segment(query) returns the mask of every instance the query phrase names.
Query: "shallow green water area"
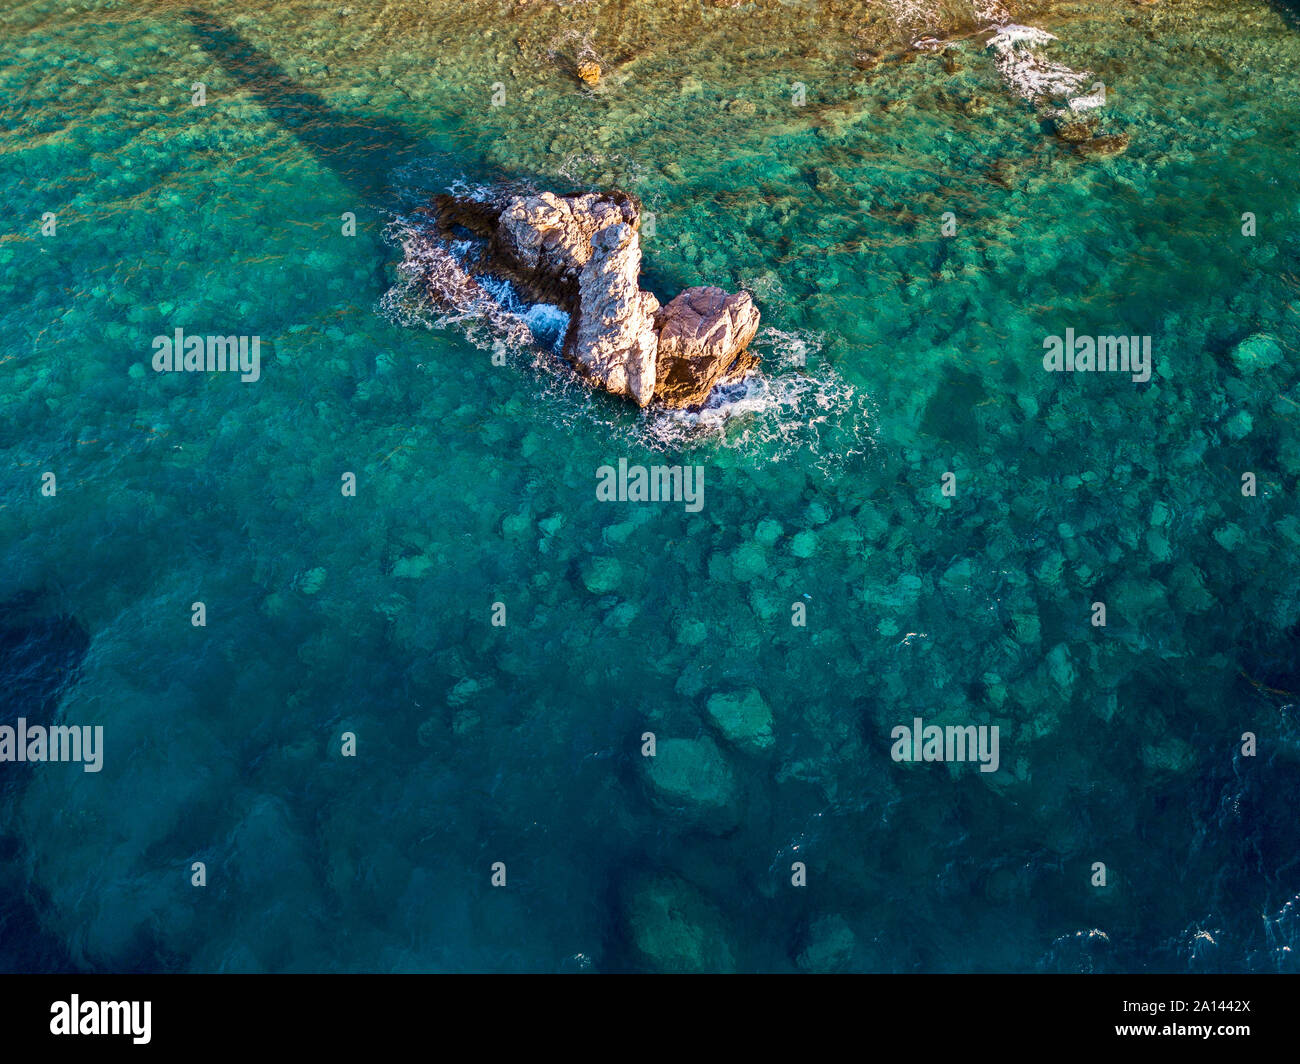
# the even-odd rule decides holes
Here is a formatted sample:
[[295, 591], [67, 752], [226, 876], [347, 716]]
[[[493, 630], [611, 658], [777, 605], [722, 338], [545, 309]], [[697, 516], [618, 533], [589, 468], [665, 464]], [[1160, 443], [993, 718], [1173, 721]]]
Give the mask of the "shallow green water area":
[[[629, 56], [660, 24], [604, 29], [583, 6], [466, 8], [459, 20], [431, 5], [39, 4], [9, 4], [0, 85], [0, 168], [8, 206], [0, 231], [0, 594], [5, 630], [45, 640], [49, 618], [69, 618], [89, 641], [58, 701], [58, 720], [105, 727], [105, 767], [0, 765], [3, 967], [213, 970], [620, 970], [651, 967], [907, 970], [1294, 970], [1297, 939], [1299, 702], [1300, 242], [1300, 35], [1292, 7], [1267, 3], [1051, 4], [1014, 14], [1061, 37], [1051, 55], [1106, 82], [1103, 131], [1131, 137], [1123, 156], [1082, 159], [1008, 92], [976, 38], [912, 57], [905, 38], [845, 36], [847, 4], [827, 5], [830, 30], [782, 36], [744, 8], [721, 11]], [[646, 413], [577, 385], [545, 356], [519, 350], [494, 367], [490, 337], [403, 307], [389, 226], [438, 190], [509, 180], [559, 189], [624, 186], [655, 214], [643, 279], [663, 300], [690, 283], [750, 289], [763, 313], [764, 384], [744, 402], [699, 418]], [[1000, 770], [891, 761], [891, 729], [914, 720], [1000, 727]], [[151, 340], [174, 331], [261, 337], [261, 377], [153, 372]], [[704, 506], [597, 502], [596, 469], [619, 461], [704, 466]], [[1152, 378], [1044, 371], [1043, 339], [1065, 333], [1151, 337]], [[772, 743], [736, 741], [707, 708], [754, 689], [772, 713]], [[565, 57], [593, 28], [607, 79], [592, 93], [565, 73]], [[650, 767], [640, 748], [648, 730], [662, 746]]]

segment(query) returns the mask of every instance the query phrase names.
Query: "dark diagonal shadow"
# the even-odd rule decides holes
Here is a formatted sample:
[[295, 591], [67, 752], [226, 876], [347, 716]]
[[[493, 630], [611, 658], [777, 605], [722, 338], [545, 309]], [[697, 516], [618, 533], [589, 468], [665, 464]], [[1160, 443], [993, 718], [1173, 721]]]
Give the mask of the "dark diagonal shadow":
[[[33, 725], [48, 726], [57, 722], [59, 705], [66, 691], [78, 681], [80, 668], [90, 646], [90, 636], [73, 617], [49, 609], [41, 594], [28, 590], [0, 603], [0, 724], [13, 728], [21, 717]], [[0, 766], [0, 885], [0, 972], [66, 972], [78, 970], [58, 936], [42, 928], [42, 911], [48, 909], [48, 899], [39, 885], [32, 880], [30, 869], [37, 856], [16, 812], [22, 791], [32, 779], [29, 766]]]
[[280, 127], [292, 133], [312, 154], [366, 201], [384, 194], [387, 177], [397, 166], [433, 152], [430, 146], [416, 141], [400, 126], [387, 120], [368, 116], [352, 116], [336, 111], [318, 94], [300, 86], [278, 64], [250, 44], [236, 30], [206, 12], [191, 8], [184, 12], [201, 47], [236, 81], [240, 89], [254, 96]]
[[1290, 26], [1294, 29], [1300, 29], [1300, 0], [1272, 0], [1274, 6], [1278, 8]]

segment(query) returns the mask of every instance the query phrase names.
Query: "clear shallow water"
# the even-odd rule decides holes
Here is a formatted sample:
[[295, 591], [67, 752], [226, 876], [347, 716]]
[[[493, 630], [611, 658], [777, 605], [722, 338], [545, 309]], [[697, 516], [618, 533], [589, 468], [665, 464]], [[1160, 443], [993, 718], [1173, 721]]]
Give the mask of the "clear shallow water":
[[[485, 5], [473, 18], [430, 5], [210, 8], [13, 4], [5, 8], [0, 160], [9, 208], [0, 235], [0, 539], [7, 712], [105, 726], [105, 767], [0, 765], [5, 967], [215, 970], [617, 970], [642, 966], [660, 895], [707, 931], [706, 965], [785, 971], [832, 913], [853, 933], [845, 964], [867, 970], [1291, 970], [1297, 937], [1300, 577], [1296, 573], [1300, 307], [1298, 22], [1285, 4], [1046, 5], [1013, 13], [1060, 36], [1056, 56], [1107, 81], [1104, 129], [1132, 137], [1117, 159], [1079, 159], [1007, 93], [978, 43], [904, 61], [906, 39], [847, 4], [670, 16], [626, 5]], [[586, 391], [529, 351], [493, 367], [488, 337], [391, 312], [398, 251], [384, 230], [435, 190], [508, 178], [551, 187], [624, 184], [656, 215], [644, 279], [663, 299], [688, 283], [750, 288], [764, 313], [764, 379], [702, 417], [647, 414]], [[663, 739], [711, 736], [735, 782], [725, 827], [654, 804], [639, 749], [646, 729]], [[914, 719], [999, 725], [1002, 769], [894, 764], [889, 730]], [[596, 468], [619, 459], [704, 465], [704, 509], [596, 502]], [[174, 330], [262, 337], [261, 379], [151, 372], [151, 338]], [[1042, 338], [1065, 332], [1152, 336], [1153, 379], [1043, 372]], [[755, 688], [773, 709], [775, 745], [758, 756], [723, 740], [704, 709], [713, 694]], [[592, 95], [563, 74], [565, 56], [593, 27], [610, 88]], [[1247, 373], [1231, 353], [1252, 334], [1271, 336], [1284, 357]], [[1258, 757], [1236, 757], [1243, 731], [1258, 733]], [[809, 887], [788, 886], [793, 860], [807, 862]], [[190, 862], [207, 862], [208, 887], [190, 887]], [[358, 758], [338, 757], [342, 732], [358, 735]], [[808, 628], [790, 627], [791, 602], [808, 604]], [[887, 58], [863, 70], [851, 58], [865, 47]], [[1094, 861], [1107, 863], [1109, 887], [1089, 886]], [[1241, 472], [1257, 473], [1258, 497], [1241, 497]], [[1088, 624], [1096, 600], [1108, 604], [1107, 628]], [[42, 472], [57, 473], [58, 496], [40, 496]]]

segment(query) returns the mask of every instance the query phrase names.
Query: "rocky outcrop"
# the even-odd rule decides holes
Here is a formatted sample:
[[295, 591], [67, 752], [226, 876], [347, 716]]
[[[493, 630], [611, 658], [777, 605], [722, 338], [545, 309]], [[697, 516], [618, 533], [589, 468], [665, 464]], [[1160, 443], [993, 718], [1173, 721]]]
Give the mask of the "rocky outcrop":
[[701, 404], [716, 385], [741, 378], [756, 364], [756, 359], [746, 351], [757, 332], [761, 316], [748, 293], [729, 294], [718, 288], [709, 286], [686, 289], [659, 311], [656, 321], [658, 332], [658, 353], [655, 396], [669, 406], [688, 406]]
[[[558, 306], [571, 318], [561, 353], [588, 380], [613, 394], [629, 396], [642, 408], [654, 401], [670, 407], [701, 406], [716, 385], [740, 378], [758, 363], [746, 348], [757, 332], [760, 316], [748, 293], [729, 294], [715, 287], [689, 288], [663, 308], [654, 295], [638, 287], [641, 265], [639, 205], [629, 196], [620, 192], [564, 195], [544, 192], [523, 195], [483, 192], [470, 196], [442, 195], [435, 199], [434, 232], [421, 250], [425, 261], [434, 262], [430, 241], [448, 249], [469, 242], [473, 250], [456, 257], [447, 249], [444, 255], [457, 263], [459, 272], [441, 261], [426, 283], [426, 291], [441, 307], [450, 303], [466, 313], [485, 306], [486, 292], [473, 275], [502, 277], [530, 301]], [[489, 312], [494, 329], [505, 324]]]
[[[508, 201], [500, 216], [492, 250], [493, 258], [505, 266], [531, 299], [558, 304], [568, 310], [574, 309], [578, 285], [583, 269], [594, 255], [593, 240], [602, 230], [620, 227], [637, 229], [640, 214], [633, 202], [625, 197], [603, 197], [593, 193], [568, 197], [543, 192], [535, 195], [515, 197]], [[636, 268], [640, 266], [638, 249]]]
[[570, 330], [568, 355], [586, 375], [614, 394], [631, 396], [642, 407], [649, 404], [656, 390], [658, 341], [654, 318], [660, 306], [655, 296], [638, 288], [641, 255], [635, 223], [616, 221], [597, 230], [591, 238], [591, 255], [579, 276], [577, 305]]

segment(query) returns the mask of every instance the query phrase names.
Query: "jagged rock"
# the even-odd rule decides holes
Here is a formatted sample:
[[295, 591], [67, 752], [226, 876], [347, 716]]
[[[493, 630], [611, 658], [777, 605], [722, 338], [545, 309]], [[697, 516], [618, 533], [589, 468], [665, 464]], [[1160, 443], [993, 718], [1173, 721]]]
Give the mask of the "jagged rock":
[[655, 314], [661, 308], [655, 296], [638, 288], [641, 255], [635, 226], [619, 221], [598, 230], [591, 239], [592, 254], [580, 274], [578, 307], [565, 352], [587, 374], [612, 393], [628, 395], [644, 408], [655, 395], [658, 342]]
[[560, 196], [546, 191], [528, 196], [437, 197], [439, 220], [444, 237], [452, 236], [457, 226], [489, 239], [478, 268], [507, 277], [530, 301], [557, 305], [571, 316], [562, 352], [588, 379], [615, 394], [628, 395], [643, 407], [653, 398], [657, 342], [653, 318], [660, 305], [652, 294], [640, 291], [639, 209], [631, 197], [621, 193]]
[[576, 308], [580, 272], [593, 253], [591, 241], [597, 231], [619, 222], [637, 226], [639, 212], [630, 198], [620, 192], [604, 196], [595, 193], [561, 196], [548, 192], [525, 195], [481, 191], [472, 196], [439, 195], [434, 198], [437, 233], [444, 241], [460, 238], [459, 228], [484, 239], [484, 245], [466, 265], [477, 271], [507, 278], [531, 301], [549, 303], [570, 311]]
[[656, 320], [658, 331], [658, 362], [655, 396], [668, 406], [681, 407], [701, 404], [715, 385], [740, 378], [757, 362], [746, 350], [758, 330], [760, 315], [748, 293], [729, 294], [714, 286], [687, 288], [660, 310]]
[[[758, 329], [759, 313], [748, 294], [729, 295], [718, 288], [689, 288], [663, 309], [654, 295], [640, 289], [639, 205], [622, 192], [561, 195], [548, 192], [525, 195], [481, 191], [472, 196], [443, 195], [435, 198], [437, 239], [427, 240], [417, 267], [431, 271], [425, 287], [442, 302], [488, 317], [494, 328], [519, 331], [474, 278], [475, 272], [506, 278], [530, 301], [558, 306], [571, 318], [561, 352], [587, 379], [614, 394], [629, 396], [643, 408], [655, 399], [676, 407], [702, 404], [714, 385], [740, 377], [758, 362], [744, 350]], [[477, 253], [462, 262], [445, 247], [467, 232], [479, 238]], [[405, 268], [412, 268], [412, 240]], [[430, 247], [444, 248], [441, 258]]]
[[636, 227], [639, 213], [627, 197], [605, 198], [593, 193], [574, 196], [558, 196], [547, 191], [536, 195], [511, 199], [501, 213], [491, 252], [492, 258], [509, 266], [513, 279], [532, 300], [557, 304], [570, 313], [577, 308], [578, 285], [582, 270], [593, 256], [592, 241], [598, 231], [620, 224]]

